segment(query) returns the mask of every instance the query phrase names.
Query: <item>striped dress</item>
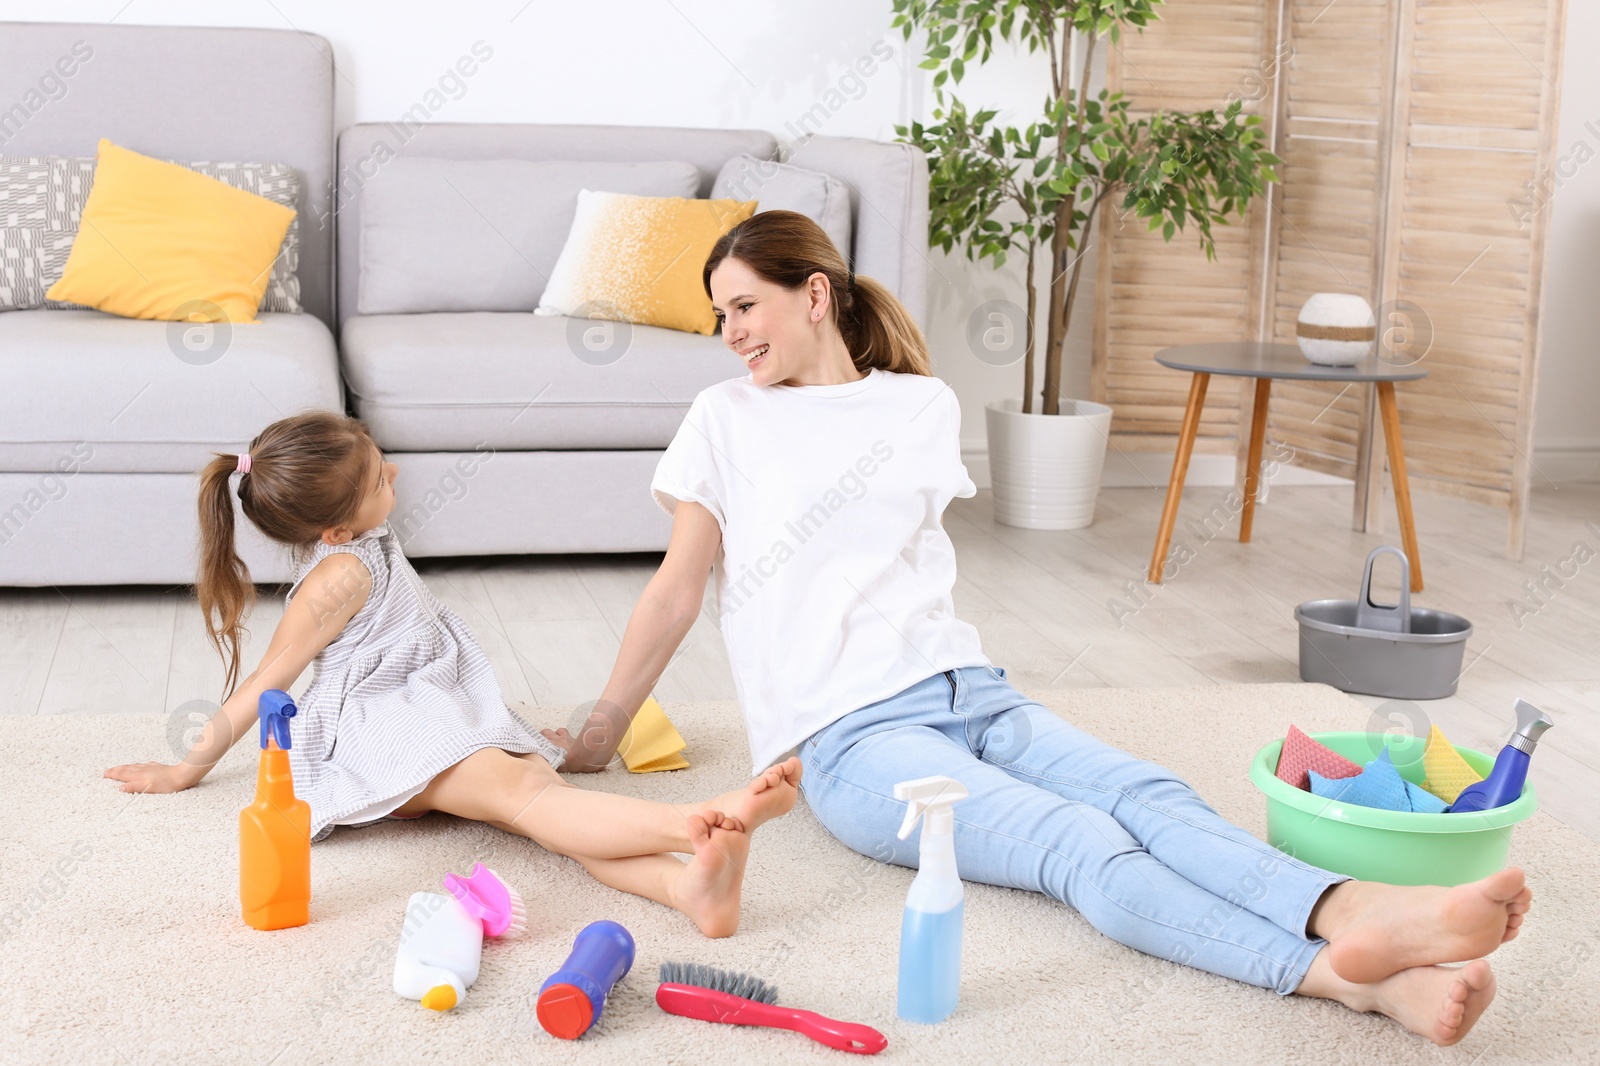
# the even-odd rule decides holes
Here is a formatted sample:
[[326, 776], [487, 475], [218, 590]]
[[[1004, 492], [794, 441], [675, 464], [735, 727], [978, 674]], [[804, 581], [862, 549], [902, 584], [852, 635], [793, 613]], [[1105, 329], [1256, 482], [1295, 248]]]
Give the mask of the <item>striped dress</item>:
[[335, 825], [364, 825], [379, 821], [418, 793], [439, 773], [480, 749], [492, 747], [515, 753], [538, 752], [558, 768], [566, 754], [508, 709], [491, 665], [462, 619], [432, 595], [403, 554], [386, 524], [340, 546], [318, 543], [300, 557], [288, 599], [305, 595], [324, 611], [332, 611], [343, 595], [341, 589], [304, 584], [309, 571], [330, 554], [346, 551], [357, 556], [371, 574], [372, 587], [364, 605], [314, 661], [313, 682], [298, 702], [298, 716], [292, 720], [291, 766], [297, 795], [310, 805], [313, 840], [326, 838]]

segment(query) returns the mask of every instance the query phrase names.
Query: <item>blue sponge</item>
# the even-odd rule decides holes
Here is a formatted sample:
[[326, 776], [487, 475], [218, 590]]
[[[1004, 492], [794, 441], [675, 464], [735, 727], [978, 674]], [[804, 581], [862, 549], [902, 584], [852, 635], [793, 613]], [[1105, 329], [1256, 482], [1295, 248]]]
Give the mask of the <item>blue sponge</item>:
[[1446, 810], [1448, 805], [1439, 797], [1408, 780], [1404, 782], [1411, 804], [1410, 810], [1415, 813], [1442, 813]]
[[1310, 790], [1316, 795], [1343, 802], [1383, 809], [1410, 812], [1412, 807], [1403, 779], [1393, 765], [1386, 747], [1379, 757], [1366, 764], [1362, 773], [1348, 778], [1330, 779], [1309, 770]]
[[1393, 764], [1389, 751], [1386, 747], [1379, 757], [1367, 763], [1361, 774], [1345, 778], [1327, 778], [1313, 770], [1308, 771], [1310, 790], [1313, 794], [1334, 800], [1381, 809], [1418, 813], [1442, 813], [1446, 806], [1438, 797], [1403, 778]]

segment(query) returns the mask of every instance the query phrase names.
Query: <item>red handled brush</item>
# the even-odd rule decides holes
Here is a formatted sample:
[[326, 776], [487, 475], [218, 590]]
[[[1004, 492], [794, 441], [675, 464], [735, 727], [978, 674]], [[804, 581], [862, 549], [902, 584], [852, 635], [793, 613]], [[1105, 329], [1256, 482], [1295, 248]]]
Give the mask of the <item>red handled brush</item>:
[[878, 1031], [865, 1025], [842, 1022], [808, 1011], [776, 1006], [777, 988], [753, 976], [697, 964], [665, 962], [660, 965], [660, 981], [655, 998], [659, 1007], [668, 1013], [710, 1022], [778, 1028], [799, 1032], [826, 1046], [859, 1054], [875, 1054], [887, 1047], [887, 1039]]

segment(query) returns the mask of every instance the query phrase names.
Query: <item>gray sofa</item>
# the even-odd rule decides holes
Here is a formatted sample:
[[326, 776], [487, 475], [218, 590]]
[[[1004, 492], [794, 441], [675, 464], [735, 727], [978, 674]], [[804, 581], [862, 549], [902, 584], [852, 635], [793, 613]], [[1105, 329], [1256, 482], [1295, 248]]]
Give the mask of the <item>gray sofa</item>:
[[[691, 163], [699, 176], [694, 195], [706, 196], [723, 165], [741, 153], [772, 160], [779, 145], [760, 131], [584, 126], [430, 124], [413, 128], [399, 148], [393, 124], [353, 126], [341, 134], [337, 282], [343, 368], [351, 405], [400, 469], [397, 510], [391, 521], [411, 556], [663, 550], [671, 525], [647, 492], [656, 463], [697, 392], [721, 380], [748, 373], [719, 337], [644, 326], [621, 327], [532, 313], [544, 279], [560, 253], [576, 202], [566, 194], [564, 223], [530, 234], [524, 212], [495, 213], [488, 196], [459, 208], [463, 224], [431, 241], [401, 241], [382, 267], [389, 278], [427, 271], [427, 258], [465, 264], [497, 256], [527, 270], [521, 310], [363, 314], [363, 282], [374, 280], [375, 265], [362, 244], [363, 233], [382, 232], [391, 250], [407, 219], [374, 218], [374, 212], [402, 213], [408, 201], [383, 188], [395, 175], [359, 161], [382, 158], [424, 159]], [[927, 174], [922, 154], [909, 146], [843, 138], [815, 138], [787, 161], [841, 179], [850, 192], [855, 271], [882, 281], [921, 317], [926, 289]], [[611, 333], [597, 354], [584, 347], [583, 332], [592, 329]], [[448, 302], [449, 296], [428, 290], [413, 297], [423, 307]], [[468, 195], [459, 176], [442, 186], [450, 199]], [[496, 306], [516, 305], [501, 293]]]
[[[310, 406], [339, 408], [346, 399], [401, 470], [394, 524], [411, 556], [663, 550], [671, 527], [647, 493], [654, 466], [698, 390], [746, 371], [718, 337], [533, 314], [538, 291], [479, 307], [402, 294], [440, 261], [467, 263], [515, 250], [519, 266], [553, 265], [566, 231], [512, 232], [489, 204], [468, 205], [484, 225], [465, 225], [412, 251], [362, 235], [406, 232], [405, 199], [383, 194], [402, 167], [375, 165], [373, 159], [565, 161], [690, 164], [695, 195], [707, 195], [722, 164], [742, 153], [772, 160], [779, 145], [760, 131], [617, 127], [411, 123], [351, 126], [333, 154], [331, 47], [315, 36], [277, 31], [9, 24], [0, 33], [0, 101], [12, 99], [79, 38], [95, 48], [65, 93], [0, 141], [0, 155], [92, 155], [98, 136], [166, 158], [292, 162], [302, 173], [300, 276], [306, 315], [261, 315], [260, 325], [235, 327], [226, 356], [200, 366], [177, 357], [170, 324], [56, 310], [0, 312], [0, 585], [182, 583], [192, 580], [195, 556], [195, 472], [212, 450], [236, 451], [273, 418]], [[922, 154], [909, 146], [817, 136], [786, 161], [839, 178], [849, 191], [854, 270], [887, 284], [921, 320], [926, 294], [927, 173]], [[258, 581], [286, 577], [284, 556], [251, 534], [242, 544]], [[626, 341], [591, 357], [584, 331], [620, 329]]]

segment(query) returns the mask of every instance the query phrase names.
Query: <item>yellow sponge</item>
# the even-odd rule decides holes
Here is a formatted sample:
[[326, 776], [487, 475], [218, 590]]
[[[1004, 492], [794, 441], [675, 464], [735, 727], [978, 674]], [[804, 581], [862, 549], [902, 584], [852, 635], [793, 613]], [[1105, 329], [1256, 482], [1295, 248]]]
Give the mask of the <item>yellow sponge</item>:
[[618, 748], [628, 770], [635, 773], [644, 773], [688, 768], [689, 764], [681, 755], [686, 743], [667, 717], [662, 707], [653, 696], [647, 698], [634, 718], [629, 730], [624, 736]]
[[1484, 779], [1462, 757], [1448, 741], [1436, 724], [1431, 727], [1423, 757], [1425, 777], [1421, 787], [1447, 803], [1453, 803], [1465, 788]]

